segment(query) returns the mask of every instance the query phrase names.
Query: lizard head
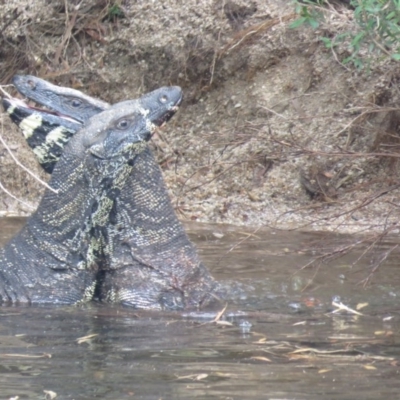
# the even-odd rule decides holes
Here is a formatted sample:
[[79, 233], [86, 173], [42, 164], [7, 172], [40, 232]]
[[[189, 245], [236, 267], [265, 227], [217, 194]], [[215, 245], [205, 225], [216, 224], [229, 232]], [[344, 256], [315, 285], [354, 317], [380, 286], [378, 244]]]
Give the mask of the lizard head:
[[85, 148], [90, 148], [90, 152], [95, 156], [99, 158], [111, 158], [124, 152], [134, 150], [134, 145], [141, 142], [148, 141], [157, 127], [168, 121], [177, 110], [182, 98], [182, 90], [178, 87], [163, 87], [145, 95], [138, 99], [121, 102], [114, 105], [93, 117], [87, 122], [85, 130], [90, 130], [90, 136], [85, 137], [84, 144]]
[[183, 98], [181, 88], [176, 86], [169, 87], [162, 87], [156, 90], [142, 96], [139, 100], [141, 106], [147, 113], [148, 119], [157, 126], [161, 126], [172, 118], [172, 116], [176, 113]]
[[25, 105], [28, 108], [56, 115], [65, 118], [72, 119], [79, 123], [83, 123], [94, 115], [108, 108], [109, 104], [98, 99], [86, 95], [80, 91], [60, 86], [54, 85], [42, 79], [28, 75], [15, 75], [12, 81], [18, 92], [42, 106], [46, 106], [47, 110]]
[[[48, 109], [42, 109], [28, 105], [22, 100], [13, 98], [3, 99], [3, 106], [13, 122], [20, 128], [28, 144], [34, 152], [39, 162], [46, 172], [52, 173], [54, 166], [62, 153], [64, 147], [70, 139], [83, 125], [81, 121], [87, 121], [90, 116], [97, 115], [102, 111], [109, 108], [109, 104], [86, 95], [79, 91], [50, 84], [42, 79], [31, 76], [14, 76], [13, 82], [18, 91], [29, 99], [46, 107]], [[182, 90], [178, 87], [164, 87], [145, 95], [138, 99], [146, 114], [148, 120], [157, 126], [160, 126], [171, 118], [176, 111], [182, 99]], [[121, 107], [124, 102], [111, 107]]]

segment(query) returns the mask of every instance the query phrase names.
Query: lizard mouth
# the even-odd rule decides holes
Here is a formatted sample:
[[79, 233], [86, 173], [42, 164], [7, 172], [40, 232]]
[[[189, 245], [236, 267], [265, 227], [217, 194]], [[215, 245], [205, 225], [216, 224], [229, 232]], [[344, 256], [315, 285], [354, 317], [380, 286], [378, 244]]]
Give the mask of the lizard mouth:
[[160, 127], [163, 127], [174, 115], [178, 110], [180, 105], [181, 104], [183, 99], [183, 95], [180, 96], [180, 97], [170, 109], [161, 116], [153, 121], [154, 124]]
[[82, 125], [81, 122], [71, 117], [61, 113], [51, 110], [47, 109], [47, 108], [29, 104], [22, 99], [10, 97], [11, 98], [4, 98], [2, 102], [4, 108], [7, 113], [12, 114], [17, 109], [19, 113], [24, 114], [28, 116], [36, 112], [41, 114], [45, 114], [53, 116], [58, 117], [66, 121], [77, 124]]
[[[10, 97], [8, 98], [3, 98], [2, 104], [5, 111], [11, 115], [17, 110], [19, 115], [26, 117], [34, 113], [43, 114], [60, 118], [65, 121], [74, 124], [83, 125], [82, 122], [70, 116], [47, 108], [41, 105], [39, 106], [35, 104], [33, 105], [19, 98]], [[174, 115], [178, 110], [183, 98], [182, 94], [174, 105], [166, 112], [158, 118], [152, 121], [154, 124], [160, 127], [164, 126]]]
[[[28, 101], [9, 96], [2, 100], [3, 107], [10, 117], [12, 121], [18, 125], [23, 130], [27, 130], [27, 135], [31, 135], [32, 132], [44, 124], [48, 129], [53, 129], [62, 126], [68, 130], [75, 131], [79, 130], [83, 125], [82, 120], [77, 119], [73, 116], [50, 109], [41, 103], [28, 97]], [[155, 126], [162, 127], [169, 121], [178, 110], [183, 98], [181, 90], [178, 96], [169, 105], [165, 110], [156, 112], [150, 119]]]
[[178, 110], [179, 108], [178, 106], [174, 106], [173, 108], [166, 113], [161, 117], [155, 120], [154, 123], [155, 124], [160, 127], [164, 126], [173, 116]]

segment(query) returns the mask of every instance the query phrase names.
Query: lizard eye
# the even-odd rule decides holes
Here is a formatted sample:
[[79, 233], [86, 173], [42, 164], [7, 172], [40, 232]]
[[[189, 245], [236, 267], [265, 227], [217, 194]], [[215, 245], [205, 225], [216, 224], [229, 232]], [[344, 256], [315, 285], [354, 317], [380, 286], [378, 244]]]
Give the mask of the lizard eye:
[[160, 98], [160, 102], [165, 104], [168, 100], [168, 96], [164, 94], [165, 95], [161, 95]]
[[71, 103], [72, 107], [77, 108], [81, 106], [82, 105], [82, 101], [78, 99], [72, 99]]
[[123, 120], [118, 121], [116, 125], [117, 129], [122, 130], [124, 130], [129, 127], [129, 120], [125, 119], [121, 119]]

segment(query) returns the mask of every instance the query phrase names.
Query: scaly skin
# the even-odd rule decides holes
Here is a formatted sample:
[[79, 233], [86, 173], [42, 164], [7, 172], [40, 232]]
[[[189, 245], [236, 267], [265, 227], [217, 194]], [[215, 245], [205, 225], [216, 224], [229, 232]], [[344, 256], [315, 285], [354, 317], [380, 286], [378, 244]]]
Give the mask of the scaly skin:
[[[199, 259], [195, 248], [188, 238], [173, 209], [158, 165], [151, 152], [148, 148], [135, 159], [135, 167], [113, 205], [107, 230], [107, 241], [105, 254], [107, 259], [106, 266], [102, 270], [98, 294], [101, 300], [124, 304], [139, 308], [156, 309], [173, 309], [198, 308], [214, 301], [220, 286], [215, 282]], [[63, 101], [57, 100], [52, 108], [59, 113], [68, 114], [63, 108], [56, 106]], [[42, 130], [49, 131], [49, 127], [46, 123], [46, 115], [42, 115]], [[26, 96], [36, 101], [41, 101], [33, 92], [25, 92]], [[35, 83], [38, 78], [27, 77], [31, 82], [34, 78], [33, 86], [42, 86]], [[85, 111], [88, 106], [88, 97], [85, 96]], [[25, 77], [19, 77], [17, 81], [22, 82]], [[79, 98], [79, 92], [75, 91], [74, 96]], [[77, 108], [73, 115], [67, 115], [76, 118]], [[44, 157], [40, 161], [43, 166]]]
[[109, 104], [98, 99], [93, 98], [73, 89], [58, 86], [36, 77], [27, 75], [26, 76], [16, 75], [13, 79], [13, 83], [20, 93], [53, 111], [67, 115], [82, 123], [86, 122], [89, 118], [110, 107]]
[[[95, 116], [70, 140], [54, 170], [50, 183], [53, 190], [47, 190], [39, 206], [20, 233], [9, 242], [4, 249], [0, 250], [0, 298], [2, 302], [69, 304], [91, 300], [100, 286], [99, 277], [102, 273], [104, 265], [104, 253], [107, 248], [109, 239], [107, 230], [110, 214], [116, 199], [135, 166], [136, 160], [141, 153], [147, 151], [146, 143], [155, 127], [160, 121], [169, 117], [172, 107], [179, 103], [181, 98], [181, 88], [173, 87], [159, 89], [137, 100], [122, 102]], [[158, 99], [163, 95], [172, 100], [160, 106]]]
[[218, 286], [200, 260], [194, 246], [189, 240], [174, 211], [163, 180], [161, 171], [149, 147], [136, 158], [135, 168], [115, 202], [110, 219], [109, 230], [111, 241], [110, 258], [108, 263], [109, 269], [104, 276], [103, 285], [100, 291], [102, 298], [114, 303], [120, 303], [138, 308], [155, 309], [174, 309], [199, 308], [213, 301]]
[[52, 173], [55, 165], [62, 153], [65, 146], [73, 135], [83, 126], [79, 121], [71, 120], [50, 113], [43, 114], [41, 111], [35, 112], [23, 102], [17, 99], [3, 99], [3, 107], [9, 115], [13, 122], [17, 124], [22, 132], [27, 142], [32, 149], [38, 161], [46, 172]]

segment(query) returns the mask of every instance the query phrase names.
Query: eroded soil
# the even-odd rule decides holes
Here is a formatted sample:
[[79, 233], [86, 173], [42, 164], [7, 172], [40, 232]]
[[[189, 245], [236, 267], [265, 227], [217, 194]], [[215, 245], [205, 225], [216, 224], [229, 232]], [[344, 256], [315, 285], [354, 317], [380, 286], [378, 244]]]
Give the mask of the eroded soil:
[[[399, 144], [399, 90], [400, 70], [397, 62], [386, 59], [372, 60], [368, 74], [340, 62], [349, 54], [345, 46], [328, 51], [319, 40], [320, 36], [333, 36], [352, 27], [352, 11], [341, 4], [326, 11], [326, 18], [317, 31], [308, 28], [290, 29], [289, 25], [296, 17], [292, 3], [286, 0], [220, 1], [173, 0], [160, 2], [96, 1], [68, 2], [68, 11], [64, 2], [14, 0], [0, 6], [1, 47], [0, 60], [0, 81], [7, 85], [15, 73], [33, 74], [61, 85], [73, 87], [112, 103], [131, 98], [162, 85], [177, 84], [184, 88], [185, 100], [179, 113], [158, 136], [153, 143], [177, 211], [183, 219], [210, 222], [355, 231], [396, 229], [398, 196], [398, 155], [393, 154]], [[20, 203], [4, 191], [0, 191], [0, 209], [2, 214], [29, 214], [38, 203], [44, 188], [15, 162], [0, 143], [0, 180], [5, 189], [26, 204]], [[13, 153], [29, 170], [46, 179], [19, 133], [2, 113], [2, 137]], [[2, 87], [12, 94], [12, 87]]]

